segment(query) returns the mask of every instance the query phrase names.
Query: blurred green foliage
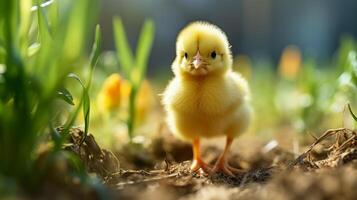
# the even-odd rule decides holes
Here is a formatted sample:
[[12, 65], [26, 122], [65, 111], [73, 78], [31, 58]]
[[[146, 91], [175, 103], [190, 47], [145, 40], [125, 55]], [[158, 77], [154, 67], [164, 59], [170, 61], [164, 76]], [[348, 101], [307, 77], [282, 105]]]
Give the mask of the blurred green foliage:
[[[340, 84], [341, 85], [346, 87], [347, 85], [347, 92], [350, 93], [349, 96], [357, 96], [357, 42], [352, 39], [353, 38], [348, 37], [344, 37], [342, 41], [342, 44], [339, 50], [341, 52], [338, 57], [338, 63], [340, 63], [340, 67], [342, 68], [342, 73], [339, 80]], [[357, 117], [356, 116], [352, 110], [350, 103], [349, 102], [348, 107], [349, 111], [354, 120], [357, 121]], [[351, 102], [355, 107], [357, 102]]]
[[140, 86], [142, 82], [145, 78], [147, 66], [148, 59], [154, 38], [154, 24], [150, 19], [145, 22], [140, 34], [138, 44], [136, 51], [135, 58], [134, 57], [125, 33], [125, 30], [122, 22], [120, 18], [115, 17], [113, 21], [115, 42], [117, 52], [117, 56], [122, 70], [126, 79], [130, 82], [131, 86], [129, 101], [129, 113], [127, 121], [128, 131], [130, 140], [133, 136], [135, 120], [135, 107], [138, 93]]
[[[90, 106], [88, 91], [91, 83], [91, 77], [100, 53], [100, 30], [97, 26], [95, 41], [89, 63], [90, 71], [88, 81], [85, 85], [78, 76], [73, 73], [79, 65], [86, 65], [78, 62], [83, 55], [83, 50], [88, 37], [88, 33], [97, 12], [97, 2], [84, 0], [69, 1], [69, 0], [44, 2], [39, 0], [35, 1], [34, 6], [32, 0], [16, 0], [12, 1], [0, 1], [0, 161], [0, 189], [10, 192], [14, 189], [3, 187], [22, 186], [27, 189], [35, 189], [47, 171], [38, 169], [38, 156], [36, 152], [38, 148], [43, 142], [47, 141], [48, 133], [51, 133], [55, 143], [55, 147], [46, 161], [49, 166], [57, 158], [63, 156], [74, 166], [80, 166], [77, 159], [65, 152], [60, 151], [64, 138], [53, 127], [54, 120], [58, 113], [65, 110], [58, 111], [58, 96], [70, 104], [74, 105], [73, 97], [69, 91], [65, 88], [68, 77], [76, 79], [83, 86], [83, 93], [78, 104], [65, 123], [65, 134], [73, 124], [80, 109], [83, 109], [85, 120], [85, 132], [88, 133]], [[88, 180], [84, 174], [83, 167], [73, 167], [78, 171], [74, 174], [79, 175], [81, 180]]]
[[[342, 37], [340, 45], [332, 59], [324, 63], [318, 63], [311, 57], [302, 57], [296, 74], [292, 77], [286, 77], [280, 70], [276, 71], [270, 62], [253, 62], [253, 77], [251, 81], [251, 85], [253, 105], [256, 112], [255, 120], [256, 122], [254, 131], [267, 133], [270, 132], [278, 133], [288, 127], [293, 132], [304, 133], [313, 132], [318, 133], [330, 128], [341, 126], [344, 120], [343, 116], [346, 105], [350, 102], [352, 107], [357, 105], [357, 94], [356, 79], [357, 81], [356, 41], [349, 36]], [[292, 66], [287, 65], [287, 69]], [[295, 63], [292, 61], [287, 63]]]

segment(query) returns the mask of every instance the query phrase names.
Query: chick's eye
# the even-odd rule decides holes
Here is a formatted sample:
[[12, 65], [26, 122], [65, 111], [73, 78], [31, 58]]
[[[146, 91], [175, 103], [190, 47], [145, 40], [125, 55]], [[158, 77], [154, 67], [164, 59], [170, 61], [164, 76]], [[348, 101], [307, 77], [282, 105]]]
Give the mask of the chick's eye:
[[211, 56], [214, 60], [216, 57], [216, 52], [214, 50], [211, 54]]
[[184, 55], [184, 56], [187, 60], [188, 55], [186, 52]]

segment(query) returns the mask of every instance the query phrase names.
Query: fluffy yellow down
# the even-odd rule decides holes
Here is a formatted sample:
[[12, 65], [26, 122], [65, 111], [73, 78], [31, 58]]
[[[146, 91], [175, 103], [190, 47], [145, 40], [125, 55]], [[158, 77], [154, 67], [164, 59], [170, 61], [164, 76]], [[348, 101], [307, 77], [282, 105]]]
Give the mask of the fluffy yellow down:
[[[163, 104], [167, 114], [167, 122], [170, 129], [176, 136], [185, 140], [192, 140], [196, 138], [204, 137], [208, 138], [223, 135], [234, 137], [246, 131], [251, 120], [251, 107], [249, 103], [249, 96], [250, 94], [247, 82], [237, 73], [232, 71], [232, 59], [228, 41], [226, 35], [217, 27], [206, 22], [196, 22], [189, 25], [181, 31], [178, 37], [176, 45], [176, 57], [172, 65], [173, 70], [175, 75], [166, 88], [163, 94]], [[203, 57], [203, 61], [208, 71], [204, 74], [190, 73], [189, 69], [198, 51]]]

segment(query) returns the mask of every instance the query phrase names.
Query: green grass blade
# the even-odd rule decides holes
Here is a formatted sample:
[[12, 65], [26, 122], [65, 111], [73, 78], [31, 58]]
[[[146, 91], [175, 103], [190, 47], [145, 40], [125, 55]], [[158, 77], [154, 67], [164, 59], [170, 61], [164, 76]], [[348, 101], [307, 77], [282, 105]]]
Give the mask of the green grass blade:
[[[90, 100], [87, 88], [85, 86], [79, 77], [75, 74], [72, 73], [67, 77], [72, 78], [78, 81], [82, 87], [83, 91], [82, 97], [80, 105], [82, 105], [82, 110], [84, 118], [84, 136], [81, 142], [82, 143], [87, 135], [88, 133], [89, 124], [90, 110]], [[74, 118], [76, 117], [75, 115]]]
[[66, 28], [62, 31], [64, 31], [64, 37], [63, 52], [65, 56], [70, 60], [72, 60], [78, 57], [84, 46], [85, 37], [85, 30], [87, 30], [88, 24], [88, 13], [92, 8], [90, 7], [93, 1], [83, 0], [76, 0], [76, 4], [70, 8], [70, 13], [68, 16], [68, 20], [65, 25], [60, 25]]
[[82, 107], [84, 119], [85, 124], [84, 129], [84, 137], [82, 139], [81, 144], [83, 143], [85, 139], [88, 134], [89, 125], [90, 113], [90, 100], [89, 96], [88, 91], [85, 87], [83, 93], [83, 107]]
[[61, 88], [58, 92], [57, 90], [57, 97], [60, 98], [68, 103], [68, 104], [73, 105], [74, 105], [73, 98], [70, 92], [65, 88]]
[[[38, 55], [35, 57], [36, 63], [36, 67], [33, 68], [33, 73], [38, 75], [40, 78], [40, 80], [47, 83], [45, 86], [47, 88], [53, 88], [53, 83], [55, 79], [54, 78], [48, 79], [52, 75], [50, 71], [53, 70], [53, 67], [49, 68], [50, 62], [51, 61], [47, 58], [52, 56], [51, 54], [53, 50], [53, 42], [51, 34], [48, 20], [44, 10], [42, 7], [39, 7], [36, 12], [37, 13], [38, 33], [38, 42], [39, 46], [37, 47], [38, 49], [34, 52], [31, 49], [32, 53], [36, 53]], [[40, 4], [39, 0], [37, 5], [41, 5]], [[53, 60], [55, 60], [55, 57], [53, 57]], [[29, 53], [29, 48], [28, 51]]]
[[97, 63], [100, 55], [101, 45], [101, 32], [100, 27], [98, 24], [96, 27], [95, 38], [90, 59], [90, 74], [88, 80], [87, 85], [84, 89], [83, 98], [83, 112], [85, 124], [84, 137], [82, 138], [81, 145], [84, 141], [86, 136], [87, 136], [89, 127], [90, 111], [90, 106], [89, 89], [91, 85], [94, 70]]
[[63, 132], [65, 136], [67, 134], [70, 128], [71, 128], [75, 121], [81, 108], [82, 107], [85, 124], [85, 134], [84, 138], [86, 137], [88, 129], [89, 121], [90, 100], [89, 97], [88, 92], [85, 86], [77, 74], [71, 73], [67, 77], [76, 80], [81, 86], [83, 91], [81, 100], [80, 101], [78, 106], [74, 112], [71, 115], [65, 124]]
[[348, 54], [348, 65], [351, 72], [352, 77], [352, 81], [355, 86], [357, 86], [357, 52], [355, 50], [351, 50]]
[[101, 34], [101, 30], [99, 24], [96, 26], [95, 39], [93, 45], [91, 54], [90, 59], [90, 73], [87, 85], [87, 89], [89, 89], [92, 81], [92, 76], [96, 65], [98, 61], [99, 55], [100, 57], [101, 45], [102, 39]]
[[41, 47], [41, 46], [40, 44], [36, 42], [36, 43], [30, 45], [27, 50], [27, 57], [31, 57], [35, 55], [37, 53], [38, 53]]
[[30, 0], [20, 0], [20, 21], [19, 34], [20, 38], [21, 52], [24, 57], [27, 53], [27, 48], [29, 41], [28, 32], [29, 32], [31, 16], [31, 7], [32, 1]]
[[5, 59], [6, 53], [5, 47], [0, 39], [0, 63], [5, 63]]
[[149, 57], [150, 52], [154, 38], [154, 32], [155, 32], [154, 28], [154, 24], [152, 20], [147, 20], [142, 28], [140, 36], [136, 53], [136, 67], [138, 67], [138, 71], [134, 71], [139, 74], [134, 76], [138, 78], [139, 79], [135, 80], [134, 79], [134, 84], [138, 86], [144, 77], [146, 73], [148, 57]]
[[49, 38], [51, 38], [51, 29], [49, 23], [48, 18], [46, 14], [44, 9], [41, 7], [39, 7], [38, 11], [37, 9], [38, 22], [40, 34], [41, 40], [41, 42], [47, 42], [46, 40]]
[[117, 51], [117, 55], [120, 65], [124, 72], [127, 78], [130, 79], [131, 75], [130, 76], [131, 67], [132, 69], [134, 63], [133, 60], [133, 55], [129, 44], [127, 39], [123, 25], [121, 19], [117, 17], [115, 17], [113, 21], [114, 33], [115, 44]]
[[351, 36], [347, 35], [346, 35], [342, 37], [340, 42], [340, 46], [338, 50], [337, 61], [337, 65], [338, 69], [340, 72], [341, 73], [345, 71], [349, 71], [350, 69], [350, 67], [348, 61], [348, 57], [350, 52], [356, 48], [356, 44], [354, 40]]
[[101, 35], [100, 26], [98, 25], [97, 24], [96, 29], [95, 38], [90, 59], [90, 73], [88, 81], [86, 87], [81, 80], [76, 74], [72, 73], [69, 74], [68, 77], [74, 79], [78, 81], [82, 87], [83, 91], [82, 97], [79, 105], [67, 122], [66, 124], [63, 132], [66, 133], [68, 132], [69, 128], [73, 125], [76, 118], [78, 114], [80, 108], [82, 105], [82, 110], [84, 118], [84, 136], [82, 139], [81, 143], [83, 143], [88, 133], [89, 126], [90, 112], [90, 105], [89, 90], [92, 80], [92, 78], [93, 72], [98, 61], [99, 55], [100, 57], [101, 41]]
[[348, 104], [348, 108], [351, 115], [355, 121], [357, 121], [357, 117], [353, 112], [351, 108], [350, 104]]
[[[0, 39], [0, 49], [3, 51], [5, 51], [5, 45], [1, 38]], [[1, 28], [1, 27], [0, 26], [0, 28]]]
[[48, 7], [46, 7], [46, 8], [48, 15], [49, 20], [51, 25], [51, 28], [52, 32], [56, 32], [58, 31], [57, 29], [59, 25], [59, 7], [58, 3], [59, 4], [57, 0], [54, 0], [48, 4], [47, 3]]

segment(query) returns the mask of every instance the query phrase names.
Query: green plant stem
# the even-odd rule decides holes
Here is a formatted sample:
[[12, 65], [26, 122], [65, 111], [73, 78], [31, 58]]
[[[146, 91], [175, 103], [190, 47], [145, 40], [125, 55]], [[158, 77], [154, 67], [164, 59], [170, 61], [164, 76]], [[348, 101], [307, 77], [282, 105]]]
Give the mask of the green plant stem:
[[127, 123], [128, 129], [128, 133], [130, 141], [131, 143], [132, 141], [134, 128], [135, 122], [135, 109], [137, 93], [138, 89], [135, 87], [133, 87], [130, 93], [129, 102], [129, 114]]

